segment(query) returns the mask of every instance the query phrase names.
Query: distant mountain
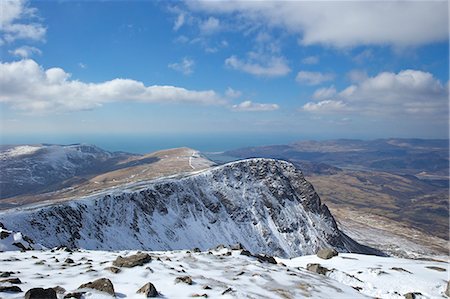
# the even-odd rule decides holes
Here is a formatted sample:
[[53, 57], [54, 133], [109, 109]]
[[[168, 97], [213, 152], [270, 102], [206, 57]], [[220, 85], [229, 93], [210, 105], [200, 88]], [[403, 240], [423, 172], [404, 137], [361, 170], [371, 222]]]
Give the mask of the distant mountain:
[[6, 146], [1, 147], [0, 158], [1, 179], [0, 182], [0, 198], [6, 198], [18, 195], [34, 193], [38, 193], [60, 189], [71, 184], [76, 180], [81, 181], [82, 177], [102, 172], [113, 169], [117, 163], [131, 156], [131, 154], [121, 153], [112, 153], [101, 149], [92, 145], [76, 144], [72, 145], [57, 145], [42, 144], [38, 145]]
[[170, 149], [144, 155], [139, 155], [122, 152], [109, 152], [92, 145], [81, 144], [67, 145], [51, 145], [44, 144], [40, 145], [0, 146], [0, 208], [14, 206], [46, 200], [56, 200], [69, 197], [79, 197], [108, 188], [126, 184], [149, 180], [165, 176], [201, 170], [215, 164], [210, 161], [201, 157], [197, 151], [187, 148]]
[[381, 253], [359, 244], [340, 231], [328, 209], [320, 200], [312, 185], [304, 179], [303, 174], [290, 163], [268, 159], [252, 159], [227, 164], [197, 173], [178, 177], [157, 179], [144, 185], [121, 187], [105, 190], [101, 193], [77, 200], [44, 206], [40, 205], [8, 210], [0, 213], [0, 221], [10, 230], [19, 230], [47, 247], [62, 245], [92, 249], [135, 249], [160, 250], [187, 249], [197, 247], [203, 250], [222, 244], [241, 243], [253, 253], [265, 253], [280, 256], [291, 257], [314, 253], [321, 247], [332, 247], [341, 252]]
[[228, 151], [223, 154], [238, 158], [245, 158], [260, 157], [282, 159], [292, 161], [306, 161], [316, 163], [325, 163], [337, 167], [386, 171], [401, 174], [417, 174], [421, 172], [425, 172], [436, 175], [448, 176], [449, 164], [449, 140], [399, 139], [383, 139], [363, 141], [363, 140], [341, 139], [337, 140], [317, 141], [301, 141], [286, 145], [265, 146], [244, 148]]

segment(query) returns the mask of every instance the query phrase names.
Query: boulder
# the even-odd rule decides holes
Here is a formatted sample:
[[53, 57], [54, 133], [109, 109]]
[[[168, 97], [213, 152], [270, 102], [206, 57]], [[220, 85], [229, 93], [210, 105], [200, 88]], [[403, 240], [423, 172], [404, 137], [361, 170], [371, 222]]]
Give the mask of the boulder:
[[68, 264], [73, 264], [74, 262], [74, 260], [70, 258], [67, 258], [64, 262]]
[[150, 255], [145, 253], [139, 253], [127, 257], [123, 257], [119, 256], [113, 263], [114, 266], [121, 267], [127, 267], [129, 268], [137, 266], [141, 266], [149, 262], [151, 262], [152, 259]]
[[259, 254], [259, 255], [256, 256], [258, 260], [258, 261], [263, 262], [267, 262], [273, 264], [277, 264], [277, 263], [274, 257], [270, 256], [264, 254], [264, 255]]
[[338, 255], [338, 253], [335, 249], [331, 248], [323, 248], [325, 249], [321, 249], [317, 252], [317, 256], [320, 258], [325, 259], [331, 259], [333, 257]]
[[309, 263], [311, 264], [307, 264], [307, 270], [313, 272], [324, 275], [326, 275], [326, 273], [330, 271], [330, 270], [326, 268], [321, 266], [320, 264], [314, 263]]
[[54, 289], [56, 293], [59, 294], [64, 294], [66, 291], [63, 287], [59, 286], [55, 286], [54, 288], [53, 286], [53, 291]]
[[419, 292], [410, 292], [405, 294], [404, 295], [405, 299], [411, 299], [420, 298], [417, 296], [419, 296], [423, 295]]
[[64, 299], [81, 299], [84, 293], [85, 292], [71, 292], [73, 293], [69, 293], [64, 296]]
[[18, 287], [16, 286], [0, 286], [0, 292], [3, 292], [18, 293], [23, 291]]
[[182, 277], [178, 277], [175, 279], [175, 283], [177, 283], [181, 282], [185, 283], [189, 285], [192, 285], [193, 283], [192, 278], [189, 276], [180, 276]]
[[108, 267], [104, 269], [107, 270], [111, 272], [116, 274], [122, 271], [121, 270], [121, 269], [116, 267], [110, 266], [112, 267]]
[[16, 284], [20, 284], [22, 283], [20, 279], [18, 278], [10, 278], [6, 279], [0, 280], [0, 283], [5, 283]]
[[85, 284], [80, 285], [79, 289], [81, 289], [88, 288], [93, 289], [110, 294], [110, 295], [115, 296], [115, 293], [114, 288], [112, 283], [109, 279], [105, 278], [101, 278], [91, 282], [89, 282]]
[[449, 298], [450, 296], [450, 281], [447, 282], [447, 287], [445, 291], [445, 296], [446, 294]]
[[155, 287], [152, 283], [148, 282], [137, 291], [137, 293], [143, 293], [147, 298], [152, 297], [157, 297], [159, 294]]
[[57, 299], [57, 295], [55, 290], [51, 288], [44, 289], [42, 288], [32, 288], [25, 293], [25, 299]]

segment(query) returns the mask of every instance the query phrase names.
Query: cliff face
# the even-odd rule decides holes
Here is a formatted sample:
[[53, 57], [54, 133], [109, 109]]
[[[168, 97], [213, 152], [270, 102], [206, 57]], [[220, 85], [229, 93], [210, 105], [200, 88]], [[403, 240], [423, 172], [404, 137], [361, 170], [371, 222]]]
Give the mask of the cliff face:
[[89, 249], [131, 249], [164, 250], [187, 249], [198, 247], [203, 250], [222, 244], [242, 243], [252, 253], [265, 253], [280, 256], [291, 257], [315, 253], [319, 247], [332, 247], [342, 252], [374, 253], [371, 249], [358, 244], [340, 231], [328, 209], [320, 200], [313, 187], [293, 165], [286, 162], [268, 159], [251, 159], [231, 163], [181, 178], [169, 178], [152, 181], [143, 188], [133, 191], [115, 189], [92, 196], [54, 205], [0, 212], [0, 220], [8, 229], [19, 230], [41, 244], [48, 247], [64, 245]]

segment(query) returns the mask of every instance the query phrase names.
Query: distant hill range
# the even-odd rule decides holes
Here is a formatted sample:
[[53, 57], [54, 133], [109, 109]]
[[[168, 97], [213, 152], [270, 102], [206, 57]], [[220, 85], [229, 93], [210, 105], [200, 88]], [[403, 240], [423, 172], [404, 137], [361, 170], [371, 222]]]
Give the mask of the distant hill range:
[[[242, 148], [225, 152], [218, 155], [207, 156], [217, 162], [248, 158], [274, 158], [289, 161], [304, 171], [308, 180], [312, 182], [320, 196], [327, 204], [343, 225], [367, 227], [368, 223], [379, 228], [383, 227], [383, 234], [398, 234], [415, 239], [419, 243], [426, 239], [431, 243], [430, 236], [435, 236], [448, 241], [449, 223], [449, 140], [401, 139], [356, 140], [341, 139], [322, 141], [301, 141], [286, 145], [277, 145]], [[421, 233], [414, 237], [414, 233], [404, 228], [418, 229]], [[394, 247], [386, 238], [386, 247]], [[370, 244], [371, 237], [367, 234], [366, 239]], [[363, 234], [358, 237], [365, 238]], [[440, 240], [440, 244], [446, 246]]]

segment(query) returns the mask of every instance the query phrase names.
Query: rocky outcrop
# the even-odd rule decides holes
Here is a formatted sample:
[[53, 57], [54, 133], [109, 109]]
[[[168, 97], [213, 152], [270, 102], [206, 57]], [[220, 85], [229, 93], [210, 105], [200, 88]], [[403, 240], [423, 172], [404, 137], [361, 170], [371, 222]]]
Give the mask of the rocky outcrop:
[[80, 285], [79, 289], [95, 289], [95, 290], [107, 293], [115, 297], [115, 293], [114, 288], [112, 283], [109, 279], [105, 278], [101, 278], [91, 282], [89, 282], [85, 284]]
[[114, 266], [120, 267], [124, 267], [129, 268], [137, 266], [141, 266], [151, 261], [152, 259], [150, 255], [145, 253], [140, 253], [126, 257], [123, 257], [119, 256], [113, 263]]
[[329, 259], [333, 257], [338, 255], [338, 253], [335, 249], [331, 248], [323, 248], [325, 249], [321, 249], [317, 252], [317, 256], [320, 258], [325, 259]]
[[333, 248], [340, 252], [379, 253], [354, 241], [340, 231], [328, 208], [323, 204], [313, 187], [293, 165], [287, 162], [269, 159], [250, 159], [219, 166], [196, 174], [157, 180], [135, 190], [128, 184], [127, 190], [113, 189], [87, 198], [49, 206], [0, 213], [0, 221], [12, 229], [18, 229], [50, 248], [61, 245], [77, 248], [113, 250], [123, 249], [168, 250], [198, 248], [204, 251], [219, 244], [240, 244], [253, 254], [261, 253], [283, 257], [291, 257], [316, 253], [319, 248]]

